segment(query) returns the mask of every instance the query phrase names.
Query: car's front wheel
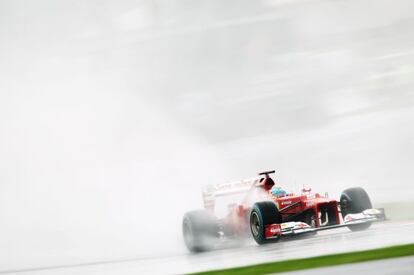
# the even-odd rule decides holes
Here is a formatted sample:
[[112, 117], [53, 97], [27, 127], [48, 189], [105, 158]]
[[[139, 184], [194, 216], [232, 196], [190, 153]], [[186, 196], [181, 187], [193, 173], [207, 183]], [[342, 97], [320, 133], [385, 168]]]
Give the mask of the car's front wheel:
[[[367, 209], [371, 209], [372, 205], [369, 197], [367, 193], [363, 188], [359, 187], [353, 187], [355, 188], [350, 188], [343, 191], [340, 198], [340, 206], [343, 219], [346, 215], [351, 214], [360, 213]], [[359, 231], [364, 230], [370, 227], [372, 223], [368, 222], [368, 223], [357, 224], [353, 225], [349, 225], [348, 228], [353, 231]]]
[[271, 201], [265, 201], [259, 202], [254, 204], [250, 213], [250, 219], [249, 223], [250, 225], [251, 233], [255, 241], [259, 244], [263, 244], [271, 242], [278, 239], [266, 239], [265, 233], [265, 229], [267, 225], [273, 224], [277, 223], [278, 224], [282, 223], [282, 218], [275, 203]]

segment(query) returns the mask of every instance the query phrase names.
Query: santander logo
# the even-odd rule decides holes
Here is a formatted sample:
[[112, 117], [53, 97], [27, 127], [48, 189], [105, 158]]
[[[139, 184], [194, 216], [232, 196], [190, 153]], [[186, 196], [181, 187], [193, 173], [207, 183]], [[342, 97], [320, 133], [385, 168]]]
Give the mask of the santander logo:
[[272, 227], [271, 226], [270, 231], [272, 234], [280, 233], [280, 228], [278, 227]]

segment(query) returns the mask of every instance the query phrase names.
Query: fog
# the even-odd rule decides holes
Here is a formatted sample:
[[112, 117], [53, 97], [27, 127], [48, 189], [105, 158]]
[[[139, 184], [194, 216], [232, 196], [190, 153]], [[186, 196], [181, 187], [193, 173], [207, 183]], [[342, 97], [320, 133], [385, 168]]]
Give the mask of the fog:
[[328, 1], [318, 0], [218, 1], [214, 0], [138, 1], [36, 1], [0, 0], [0, 270], [184, 253], [180, 225], [183, 212], [202, 207], [201, 192], [202, 185], [252, 177], [259, 171], [276, 169], [275, 182], [292, 191], [298, 191], [304, 185], [337, 198], [346, 187], [363, 186], [375, 203], [410, 201], [414, 195], [412, 166], [414, 159], [414, 21], [412, 1]]

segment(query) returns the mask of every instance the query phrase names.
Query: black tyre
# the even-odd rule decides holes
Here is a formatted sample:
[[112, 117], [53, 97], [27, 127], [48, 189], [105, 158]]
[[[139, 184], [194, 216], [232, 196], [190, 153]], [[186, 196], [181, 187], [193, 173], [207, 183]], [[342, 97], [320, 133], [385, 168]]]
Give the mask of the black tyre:
[[189, 212], [184, 215], [183, 220], [182, 228], [184, 241], [189, 251], [194, 252], [201, 252], [210, 250], [213, 248], [219, 237], [219, 228], [218, 223], [216, 219], [212, 214], [205, 210], [198, 210]]
[[277, 223], [282, 223], [282, 218], [274, 202], [268, 201], [259, 202], [254, 204], [250, 213], [250, 229], [253, 237], [255, 241], [259, 244], [263, 244], [276, 241], [278, 239], [266, 239], [265, 234], [265, 229], [266, 225]]
[[[359, 187], [353, 187], [355, 188], [350, 188], [343, 191], [340, 198], [340, 204], [342, 216], [343, 218], [348, 214], [360, 213], [367, 209], [371, 209], [372, 205], [369, 197], [367, 193], [363, 188]], [[353, 231], [357, 231], [364, 230], [370, 227], [372, 223], [362, 223], [364, 224], [351, 225], [347, 227]]]

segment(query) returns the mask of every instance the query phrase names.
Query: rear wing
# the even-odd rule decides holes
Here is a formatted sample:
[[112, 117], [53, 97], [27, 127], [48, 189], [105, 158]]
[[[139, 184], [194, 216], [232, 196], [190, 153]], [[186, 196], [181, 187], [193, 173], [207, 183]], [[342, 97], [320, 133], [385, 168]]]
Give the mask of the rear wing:
[[203, 201], [204, 203], [204, 207], [209, 210], [214, 210], [215, 201], [217, 197], [229, 196], [235, 194], [246, 193], [254, 186], [259, 182], [260, 178], [256, 178], [252, 179], [230, 182], [221, 184], [209, 185], [204, 188], [202, 192]]
[[252, 188], [262, 186], [266, 183], [265, 179], [267, 179], [270, 177], [268, 175], [275, 172], [274, 170], [272, 171], [267, 171], [259, 173], [259, 177], [237, 181], [219, 184], [212, 185], [208, 185], [203, 189], [202, 194], [204, 205], [206, 209], [210, 210], [214, 210], [215, 199], [218, 197], [228, 196], [230, 195], [244, 193], [248, 193]]

